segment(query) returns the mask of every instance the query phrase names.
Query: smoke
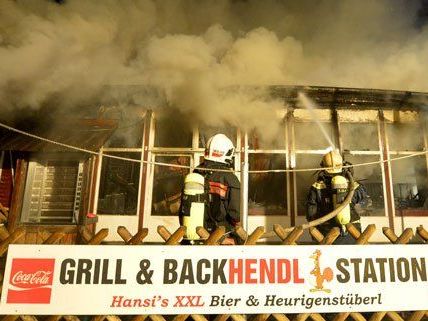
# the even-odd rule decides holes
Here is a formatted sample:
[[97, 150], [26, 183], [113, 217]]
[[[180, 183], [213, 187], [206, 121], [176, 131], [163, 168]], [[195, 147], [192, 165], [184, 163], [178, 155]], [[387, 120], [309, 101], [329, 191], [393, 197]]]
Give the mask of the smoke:
[[93, 1], [66, 0], [62, 5], [47, 1], [4, 1], [0, 2], [0, 107], [5, 111], [14, 111], [24, 108], [38, 109], [44, 106], [55, 106], [65, 109], [73, 107], [106, 104], [125, 106], [135, 105], [155, 109], [165, 105], [176, 109], [209, 126], [234, 125], [246, 129], [257, 127], [265, 138], [274, 140], [277, 127], [281, 122], [274, 111], [286, 108], [281, 100], [270, 98], [266, 85], [311, 85], [428, 91], [426, 58], [428, 53], [428, 30], [416, 24], [420, 1], [371, 1], [367, 0], [323, 1], [255, 1], [143, 0], [127, 2], [117, 0]]

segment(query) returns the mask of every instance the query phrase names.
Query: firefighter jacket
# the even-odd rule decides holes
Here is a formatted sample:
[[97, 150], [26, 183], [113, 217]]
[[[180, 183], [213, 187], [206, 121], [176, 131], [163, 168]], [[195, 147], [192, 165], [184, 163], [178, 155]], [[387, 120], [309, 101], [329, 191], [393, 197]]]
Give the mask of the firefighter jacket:
[[[331, 185], [331, 181], [334, 175], [328, 174], [322, 172], [318, 177], [317, 181], [311, 186], [307, 199], [307, 208], [306, 217], [308, 222], [319, 218], [328, 214], [334, 210], [334, 205], [332, 201], [332, 197], [333, 191]], [[351, 214], [351, 222], [359, 229], [361, 229], [359, 212], [356, 208], [367, 207], [370, 203], [370, 198], [364, 186], [354, 181], [354, 194], [350, 204]], [[339, 223], [333, 218], [317, 227], [324, 235], [330, 231], [333, 227], [340, 227]], [[344, 172], [337, 174], [345, 176]]]
[[[205, 179], [206, 190], [209, 194], [207, 207], [204, 216], [204, 226], [208, 231], [213, 230], [219, 226], [225, 226], [227, 231], [231, 230], [240, 220], [240, 183], [238, 179], [226, 164], [205, 160], [201, 165], [196, 168], [194, 172], [201, 174]], [[215, 169], [225, 170], [229, 170], [231, 171], [224, 172], [214, 171]], [[214, 169], [212, 171], [203, 169]]]

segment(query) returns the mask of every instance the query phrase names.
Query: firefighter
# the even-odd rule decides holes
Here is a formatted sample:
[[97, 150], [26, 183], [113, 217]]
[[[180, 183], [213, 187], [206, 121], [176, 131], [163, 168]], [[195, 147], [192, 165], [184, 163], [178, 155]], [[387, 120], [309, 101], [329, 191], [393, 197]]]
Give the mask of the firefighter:
[[[222, 244], [236, 244], [238, 239], [233, 232], [235, 227], [239, 225], [240, 221], [240, 183], [238, 179], [231, 169], [233, 165], [235, 147], [229, 138], [223, 134], [216, 134], [209, 139], [205, 149], [204, 162], [197, 167], [192, 174], [186, 176], [181, 208], [180, 213], [180, 217], [181, 223], [192, 230], [186, 233], [187, 238], [194, 239], [195, 235], [194, 228], [202, 221], [204, 228], [210, 232], [214, 231], [217, 227], [222, 226], [226, 227], [226, 235], [223, 237]], [[204, 187], [203, 195], [201, 188], [202, 183]], [[203, 208], [199, 205], [204, 202]]]
[[[318, 173], [317, 181], [311, 186], [307, 200], [307, 208], [306, 217], [308, 222], [317, 219], [331, 212], [343, 202], [349, 191], [349, 181], [347, 176], [352, 174], [352, 169], [348, 168], [343, 168], [344, 162], [338, 150], [332, 150], [324, 155], [320, 165], [326, 169]], [[354, 194], [349, 205], [344, 208], [337, 216], [322, 224], [317, 226], [321, 233], [325, 235], [334, 227], [339, 227], [341, 232], [340, 235], [333, 244], [354, 244], [355, 240], [346, 230], [346, 224], [351, 223], [361, 232], [360, 215], [364, 209], [371, 204], [370, 198], [366, 191], [365, 187], [357, 182], [354, 182]]]

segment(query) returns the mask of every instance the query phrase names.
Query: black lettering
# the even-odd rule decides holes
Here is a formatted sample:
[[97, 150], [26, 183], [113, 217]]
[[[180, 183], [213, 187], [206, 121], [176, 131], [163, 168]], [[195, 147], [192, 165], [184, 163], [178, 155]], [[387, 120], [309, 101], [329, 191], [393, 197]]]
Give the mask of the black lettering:
[[183, 265], [180, 277], [180, 284], [184, 284], [185, 282], [183, 281], [187, 280], [189, 284], [193, 284], [195, 283], [194, 280], [193, 270], [192, 261], [191, 259], [184, 259], [183, 261]]
[[103, 259], [102, 269], [102, 273], [101, 284], [113, 284], [113, 279], [109, 279], [108, 276], [109, 259]]
[[363, 298], [358, 295], [358, 293], [356, 293], [355, 296], [355, 304], [357, 305], [361, 305], [363, 301]]
[[390, 280], [391, 282], [395, 282], [395, 273], [394, 260], [393, 258], [389, 258], [388, 260], [390, 275]]
[[90, 284], [91, 275], [92, 261], [89, 259], [80, 259], [78, 260], [77, 271], [76, 280], [76, 284], [82, 284], [83, 277], [85, 277], [83, 285], [84, 284]]
[[418, 281], [418, 274], [421, 281], [427, 281], [427, 271], [426, 267], [425, 258], [420, 258], [420, 262], [415, 258], [411, 258], [411, 261], [413, 281]]
[[93, 284], [99, 284], [100, 273], [100, 269], [101, 261], [100, 259], [95, 259], [93, 273]]
[[197, 282], [200, 284], [207, 284], [210, 280], [210, 274], [208, 273], [203, 274], [203, 269], [206, 268], [210, 268], [210, 261], [207, 259], [202, 259], [198, 261], [197, 266]]
[[[225, 284], [227, 283], [225, 274], [224, 273], [225, 266], [227, 261], [226, 259], [219, 260], [214, 258], [212, 275], [213, 277], [213, 283], [216, 284], [220, 283], [221, 284]], [[219, 280], [220, 278], [220, 282]]]
[[266, 295], [265, 306], [274, 306], [274, 301], [276, 297], [276, 295]]
[[345, 266], [347, 267], [349, 265], [347, 260], [342, 258], [343, 259], [338, 259], [336, 263], [336, 266], [339, 272], [341, 272], [342, 275], [338, 274], [337, 275], [336, 277], [338, 282], [341, 283], [345, 283], [349, 281], [350, 279], [350, 275]]
[[410, 277], [410, 269], [408, 260], [404, 258], [400, 258], [398, 259], [397, 260], [397, 275], [398, 279], [402, 282], [406, 282], [409, 281]]
[[377, 262], [379, 266], [380, 276], [380, 280], [381, 282], [385, 282], [385, 273], [386, 275], [385, 269], [385, 265], [387, 261], [387, 259], [385, 258], [376, 258], [376, 264]]
[[140, 270], [137, 274], [136, 276], [136, 280], [138, 284], [152, 284], [152, 280], [151, 279], [153, 275], [154, 271], [150, 269], [150, 260], [146, 259], [142, 259], [144, 260], [141, 260], [139, 266], [140, 266]]
[[172, 259], [165, 259], [164, 262], [164, 274], [163, 283], [166, 284], [172, 284], [176, 282], [177, 281], [178, 275], [176, 271], [178, 264], [176, 260]]
[[370, 278], [372, 282], [378, 282], [377, 279], [377, 277], [374, 265], [373, 260], [369, 258], [367, 258], [366, 260], [365, 258], [364, 275], [363, 282], [368, 282]]
[[350, 259], [350, 261], [354, 266], [354, 279], [356, 283], [359, 283], [360, 281], [360, 265], [362, 261], [362, 259], [358, 258], [354, 258]]
[[61, 263], [60, 278], [60, 283], [63, 284], [73, 284], [74, 282], [75, 271], [73, 269], [69, 269], [75, 267], [75, 261], [72, 259], [66, 259]]
[[322, 303], [322, 305], [331, 305], [331, 298], [329, 297], [324, 297]]
[[121, 276], [122, 263], [122, 259], [117, 259], [116, 262], [116, 267], [115, 280], [115, 284], [126, 284], [126, 279], [122, 279]]

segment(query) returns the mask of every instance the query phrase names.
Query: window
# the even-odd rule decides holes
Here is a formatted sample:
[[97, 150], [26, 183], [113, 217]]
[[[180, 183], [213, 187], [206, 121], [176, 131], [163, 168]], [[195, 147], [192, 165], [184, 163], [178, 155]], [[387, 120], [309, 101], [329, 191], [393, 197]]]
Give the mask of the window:
[[389, 147], [389, 151], [415, 151], [422, 150], [424, 145], [423, 142], [423, 132], [418, 122], [410, 123], [403, 123], [395, 122], [387, 124], [387, 131]]
[[[248, 194], [249, 204], [249, 214], [258, 215], [287, 215], [287, 202], [286, 198], [287, 192], [287, 176], [285, 172], [281, 172], [277, 173], [273, 172], [269, 172], [265, 173], [249, 173], [249, 190]], [[286, 161], [285, 154], [265, 154], [258, 153], [249, 155], [249, 170], [261, 170], [286, 169]]]
[[118, 127], [113, 134], [106, 143], [105, 147], [114, 148], [136, 148], [141, 147], [142, 143], [142, 136], [144, 123], [144, 119], [140, 118], [130, 120], [126, 121], [120, 121]]
[[[97, 212], [100, 214], [133, 215], [137, 215], [138, 196], [140, 176], [140, 163], [126, 160], [112, 158], [107, 156], [103, 156], [100, 181], [100, 186]], [[120, 152], [118, 153], [109, 153], [109, 155], [117, 156], [123, 158], [128, 158], [137, 160], [141, 160], [141, 153]]]
[[25, 190], [21, 220], [24, 223], [66, 224], [76, 223], [80, 204], [83, 164], [78, 161], [58, 160], [34, 160], [29, 163], [26, 187]]
[[265, 133], [261, 133], [257, 130], [253, 130], [249, 135], [249, 146], [250, 150], [284, 150], [286, 145], [285, 133], [285, 129], [283, 124], [280, 126], [272, 125], [272, 132], [268, 135]]
[[412, 157], [391, 162], [394, 202], [397, 216], [403, 215], [407, 216], [412, 215], [428, 215], [428, 181], [426, 156], [422, 156]]
[[[378, 112], [375, 110], [339, 110], [338, 112], [340, 127], [339, 125], [341, 142], [344, 152], [344, 160], [352, 164], [358, 165], [363, 163], [380, 162], [380, 149], [378, 129]], [[364, 186], [372, 201], [371, 205], [363, 209], [362, 216], [385, 216], [384, 187], [382, 173], [382, 168], [380, 164], [353, 166], [354, 175], [353, 176], [355, 181]]]
[[333, 126], [331, 122], [314, 122], [295, 122], [294, 126], [295, 136], [295, 148], [299, 150], [324, 150], [331, 146], [334, 142], [335, 135], [334, 134]]
[[[152, 208], [152, 215], [157, 216], [161, 216], [178, 215], [180, 204], [182, 190], [184, 186], [184, 178], [189, 172], [189, 168], [182, 168], [171, 166], [165, 166], [155, 165], [153, 183]], [[175, 156], [155, 156], [155, 162], [167, 163], [174, 165], [181, 165], [190, 166], [190, 156], [182, 155]]]
[[[362, 216], [385, 216], [384, 193], [382, 175], [382, 169], [380, 164], [357, 166], [353, 168], [354, 172], [353, 176], [355, 181], [364, 186], [372, 201], [371, 205], [363, 210]], [[345, 160], [353, 164], [358, 164], [380, 161], [379, 155], [345, 155]]]
[[[356, 123], [344, 122], [340, 124], [340, 133], [343, 144], [344, 150], [357, 151], [379, 151], [379, 144], [377, 124], [375, 123]], [[362, 138], [365, 137], [366, 139]]]
[[[337, 140], [333, 124], [331, 120], [331, 111], [323, 109], [316, 109], [311, 111], [305, 110], [294, 110], [295, 120], [293, 124], [294, 130], [294, 139], [293, 143], [295, 155], [295, 169], [302, 169], [319, 168], [322, 157], [325, 152], [334, 145]], [[297, 215], [302, 216], [306, 216], [306, 204], [307, 196], [311, 186], [317, 179], [318, 171], [300, 171], [295, 173], [296, 189]]]
[[[304, 216], [306, 215], [306, 206], [307, 198], [310, 188], [317, 178], [317, 171], [300, 171], [295, 173], [296, 177], [296, 181], [297, 209], [297, 215]], [[322, 155], [312, 154], [298, 154], [296, 157], [296, 169], [302, 169], [319, 168]]]
[[186, 120], [190, 119], [179, 112], [169, 111], [167, 112], [165, 111], [156, 113], [156, 125], [155, 146], [158, 147], [171, 147], [175, 148], [180, 147], [192, 147], [192, 126]]
[[[427, 159], [425, 155], [401, 159], [391, 162], [391, 174], [393, 190], [394, 203], [396, 212], [396, 216], [428, 216], [428, 207], [427, 203], [428, 191], [428, 182]], [[419, 120], [419, 114], [414, 112], [403, 112], [399, 111], [394, 113], [393, 121], [387, 124], [386, 131], [388, 142], [390, 159], [413, 154], [424, 150], [424, 131]]]

